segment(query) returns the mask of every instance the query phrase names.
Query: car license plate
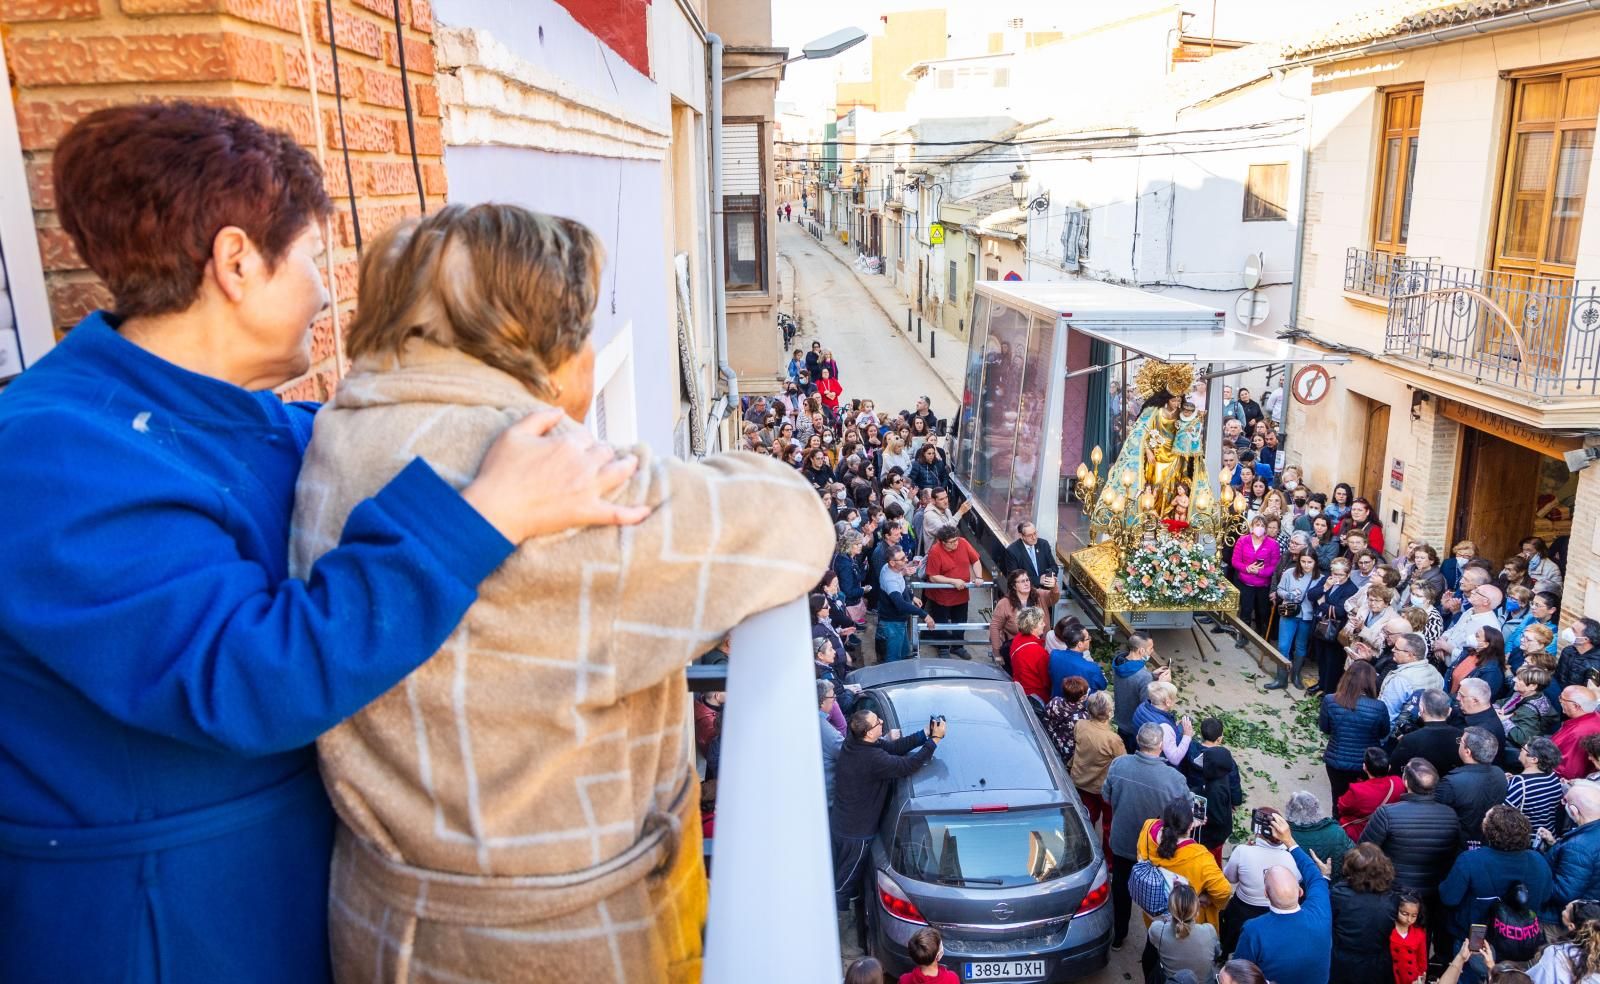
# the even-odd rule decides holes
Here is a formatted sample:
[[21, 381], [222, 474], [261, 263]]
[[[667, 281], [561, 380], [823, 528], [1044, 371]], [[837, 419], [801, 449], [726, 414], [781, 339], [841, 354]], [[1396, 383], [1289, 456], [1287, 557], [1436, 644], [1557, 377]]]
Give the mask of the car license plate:
[[986, 961], [965, 963], [963, 976], [966, 981], [981, 981], [1041, 978], [1045, 975], [1045, 960]]

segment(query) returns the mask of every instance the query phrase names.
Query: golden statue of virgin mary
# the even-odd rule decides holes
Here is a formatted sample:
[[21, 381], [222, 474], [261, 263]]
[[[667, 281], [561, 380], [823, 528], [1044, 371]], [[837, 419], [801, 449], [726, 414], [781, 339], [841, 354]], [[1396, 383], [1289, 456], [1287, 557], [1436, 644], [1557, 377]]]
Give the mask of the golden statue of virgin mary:
[[[1154, 511], [1162, 519], [1173, 518], [1175, 506], [1186, 510], [1188, 492], [1194, 489], [1196, 479], [1203, 476], [1203, 415], [1185, 401], [1195, 377], [1191, 366], [1147, 360], [1136, 375], [1136, 384], [1145, 401], [1139, 419], [1130, 437], [1138, 435], [1139, 472], [1142, 487], [1151, 491], [1155, 498]], [[1130, 450], [1124, 447], [1123, 456]]]

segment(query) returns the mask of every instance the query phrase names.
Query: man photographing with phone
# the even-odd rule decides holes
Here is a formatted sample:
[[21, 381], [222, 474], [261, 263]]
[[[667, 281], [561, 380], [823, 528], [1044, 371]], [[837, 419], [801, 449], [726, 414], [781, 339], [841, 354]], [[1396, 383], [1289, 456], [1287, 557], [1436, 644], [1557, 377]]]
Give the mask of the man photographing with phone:
[[863, 709], [852, 714], [848, 721], [848, 735], [835, 763], [834, 798], [829, 817], [837, 910], [854, 916], [857, 937], [864, 943], [865, 926], [860, 912], [864, 882], [871, 868], [869, 857], [870, 847], [894, 780], [909, 776], [928, 763], [947, 732], [943, 716], [931, 717], [926, 730], [902, 737], [885, 738], [883, 722], [874, 711]]

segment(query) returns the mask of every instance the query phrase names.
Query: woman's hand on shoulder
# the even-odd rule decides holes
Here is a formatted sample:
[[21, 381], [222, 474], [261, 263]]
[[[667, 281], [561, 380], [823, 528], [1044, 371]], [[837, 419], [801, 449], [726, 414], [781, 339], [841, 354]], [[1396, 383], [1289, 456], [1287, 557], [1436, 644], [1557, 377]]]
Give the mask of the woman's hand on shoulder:
[[560, 434], [550, 433], [565, 416], [560, 410], [547, 410], [527, 416], [504, 431], [489, 449], [474, 480], [462, 491], [463, 498], [512, 543], [577, 527], [636, 524], [650, 515], [648, 506], [621, 506], [606, 499], [632, 477], [639, 464], [633, 455], [618, 456], [613, 449], [594, 440], [586, 431], [573, 430]]

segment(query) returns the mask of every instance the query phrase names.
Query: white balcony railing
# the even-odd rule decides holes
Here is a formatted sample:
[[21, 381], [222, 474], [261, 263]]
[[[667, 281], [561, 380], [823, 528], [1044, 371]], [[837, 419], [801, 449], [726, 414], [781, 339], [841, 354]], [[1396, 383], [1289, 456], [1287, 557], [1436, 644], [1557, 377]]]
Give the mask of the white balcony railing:
[[[733, 631], [724, 710], [703, 981], [725, 984], [754, 977], [799, 984], [837, 981], [841, 975], [813, 664], [810, 649], [810, 619], [804, 598], [748, 619]], [[774, 942], [780, 940], [785, 957], [774, 960]]]

